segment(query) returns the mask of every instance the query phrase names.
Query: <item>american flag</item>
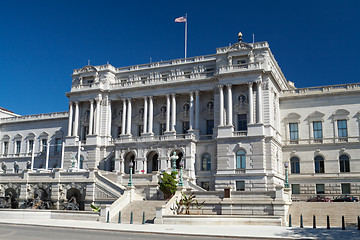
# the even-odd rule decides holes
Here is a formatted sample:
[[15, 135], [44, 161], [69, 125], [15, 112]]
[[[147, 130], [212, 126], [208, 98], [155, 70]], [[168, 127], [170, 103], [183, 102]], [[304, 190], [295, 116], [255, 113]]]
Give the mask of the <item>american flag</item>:
[[186, 17], [182, 16], [183, 17], [179, 17], [175, 19], [175, 22], [186, 22], [187, 18], [186, 20]]

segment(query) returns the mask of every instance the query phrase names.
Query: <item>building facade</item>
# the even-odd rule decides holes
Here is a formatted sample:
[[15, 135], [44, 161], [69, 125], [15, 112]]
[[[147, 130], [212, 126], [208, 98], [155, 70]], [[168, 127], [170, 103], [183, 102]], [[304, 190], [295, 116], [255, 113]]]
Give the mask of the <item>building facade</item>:
[[[176, 167], [183, 165], [186, 188], [201, 191], [222, 191], [228, 187], [233, 191], [252, 193], [269, 193], [268, 202], [280, 199], [286, 202], [282, 192], [285, 176], [284, 162], [289, 162], [289, 179], [294, 195], [360, 193], [359, 177], [360, 85], [354, 84], [303, 89], [296, 89], [292, 83], [286, 80], [271, 51], [267, 42], [249, 44], [240, 41], [231, 46], [217, 49], [215, 54], [211, 55], [117, 68], [109, 64], [98, 66], [87, 66], [73, 71], [71, 90], [65, 94], [69, 99], [69, 112], [0, 118], [1, 161], [6, 167], [0, 177], [0, 193], [5, 194], [6, 189], [12, 187], [21, 200], [34, 196], [34, 188], [44, 188], [52, 199], [59, 201], [70, 197], [62, 188], [76, 192], [87, 207], [91, 202], [111, 202], [122, 194], [129, 178], [130, 169], [129, 165], [132, 161], [135, 186], [149, 199], [159, 197], [157, 183], [160, 173], [172, 168], [171, 155], [175, 152], [177, 156]], [[47, 187], [36, 185], [40, 180], [48, 183]], [[15, 162], [20, 166], [16, 171]]]

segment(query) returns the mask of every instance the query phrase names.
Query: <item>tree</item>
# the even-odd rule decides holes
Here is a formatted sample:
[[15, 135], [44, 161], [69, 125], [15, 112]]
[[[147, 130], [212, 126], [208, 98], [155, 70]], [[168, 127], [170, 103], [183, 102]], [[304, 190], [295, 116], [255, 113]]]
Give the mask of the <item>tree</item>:
[[176, 192], [177, 188], [177, 181], [175, 180], [176, 178], [177, 172], [171, 172], [171, 174], [169, 174], [165, 172], [163, 172], [163, 174], [161, 178], [161, 181], [158, 182], [160, 190], [164, 193], [164, 198], [166, 199], [173, 195]]

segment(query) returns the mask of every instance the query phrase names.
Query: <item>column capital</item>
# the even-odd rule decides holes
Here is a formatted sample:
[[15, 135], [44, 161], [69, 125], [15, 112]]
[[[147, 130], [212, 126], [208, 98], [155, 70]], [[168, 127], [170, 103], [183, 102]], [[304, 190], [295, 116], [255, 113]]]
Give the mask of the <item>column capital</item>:
[[172, 94], [168, 93], [167, 92], [166, 97], [170, 97], [170, 95]]
[[149, 96], [143, 96], [144, 100], [146, 101], [148, 97]]
[[229, 90], [232, 86], [232, 84], [227, 84], [226, 86]]
[[79, 105], [79, 101], [75, 101], [75, 103], [74, 101], [75, 105]]
[[131, 102], [132, 99], [131, 98], [127, 98], [127, 101], [130, 102]]
[[195, 95], [199, 95], [200, 91], [198, 89], [196, 92], [195, 90]]
[[190, 91], [189, 94], [191, 96], [195, 95], [194, 94], [194, 91]]
[[94, 100], [92, 99], [88, 101], [92, 104], [93, 102], [94, 104]]
[[174, 98], [176, 95], [176, 93], [171, 93], [171, 94]]
[[261, 84], [262, 82], [262, 80], [257, 80], [255, 81], [257, 84]]
[[218, 85], [218, 88], [221, 89], [222, 89], [224, 85]]
[[153, 96], [148, 96], [149, 99], [153, 99]]
[[253, 83], [254, 82], [247, 82], [248, 86], [251, 87], [252, 87]]
[[73, 102], [71, 100], [69, 103], [70, 108], [71, 107], [73, 106]]

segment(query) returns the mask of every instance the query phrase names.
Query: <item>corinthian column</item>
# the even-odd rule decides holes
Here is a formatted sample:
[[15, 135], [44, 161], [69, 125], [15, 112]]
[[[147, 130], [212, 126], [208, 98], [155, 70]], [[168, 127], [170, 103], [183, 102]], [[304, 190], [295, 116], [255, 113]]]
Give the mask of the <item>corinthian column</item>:
[[219, 107], [219, 114], [220, 112], [219, 116], [220, 120], [219, 118], [219, 126], [223, 126], [224, 124], [224, 103], [223, 86], [221, 85], [217, 87], [219, 87], [219, 96], [220, 100]]
[[174, 132], [176, 132], [175, 128], [176, 124], [176, 101], [175, 96], [177, 95], [173, 94], [172, 95], [172, 127], [171, 131]]
[[198, 131], [199, 127], [199, 116], [200, 112], [199, 105], [199, 91], [196, 91], [195, 94], [195, 129], [197, 129]]
[[127, 113], [126, 106], [126, 99], [123, 99], [123, 103], [122, 116], [122, 128], [121, 135], [125, 135], [126, 121], [126, 111]]
[[128, 106], [127, 121], [127, 133], [125, 134], [130, 135], [131, 135], [131, 121], [132, 109], [131, 100], [130, 98], [126, 100], [128, 100]]
[[148, 98], [146, 97], [144, 97], [144, 108], [143, 123], [143, 132], [144, 134], [147, 133], [147, 129], [148, 115]]
[[170, 107], [171, 109], [170, 104], [170, 96], [168, 93], [166, 96], [167, 105], [166, 110], [166, 132], [169, 132], [170, 130]]
[[249, 96], [249, 124], [253, 124], [254, 122], [254, 107], [253, 90], [252, 88], [253, 82], [248, 82], [249, 92], [248, 96]]
[[153, 132], [153, 96], [149, 96], [149, 115], [148, 128], [148, 132], [152, 134]]
[[69, 115], [68, 130], [68, 135], [69, 137], [73, 134], [71, 134], [72, 130], [73, 120], [72, 121], [73, 113], [73, 102], [70, 102], [69, 105]]
[[194, 112], [194, 101], [193, 92], [190, 92], [190, 114], [189, 118], [190, 116], [189, 126], [189, 130], [193, 130], [193, 126]]
[[232, 112], [233, 108], [232, 99], [232, 92], [231, 87], [233, 87], [229, 84], [228, 86], [227, 84], [228, 96], [228, 107], [227, 111], [228, 117], [227, 115], [228, 124], [226, 125], [231, 126], [233, 125], [233, 116]]
[[78, 136], [78, 132], [79, 116], [79, 103], [77, 100], [75, 103], [75, 116], [74, 125], [73, 132], [73, 136]]
[[93, 106], [94, 101], [92, 100], [90, 100], [90, 109], [89, 124], [89, 135], [93, 135], [93, 125], [94, 109], [94, 104]]
[[261, 81], [257, 81], [257, 97], [258, 109], [257, 107], [258, 112], [258, 116], [257, 123], [261, 123], [263, 122], [263, 118], [262, 113], [263, 115], [262, 109], [263, 111], [262, 106], [262, 83]]

